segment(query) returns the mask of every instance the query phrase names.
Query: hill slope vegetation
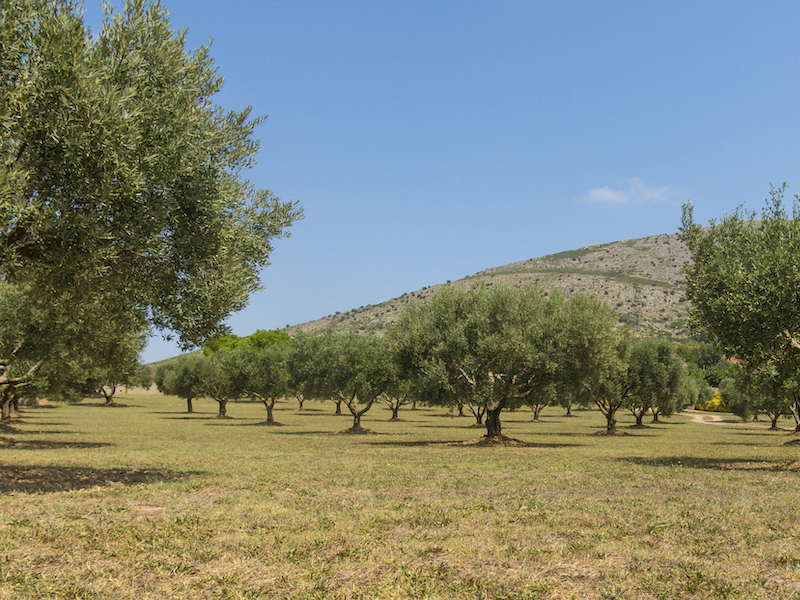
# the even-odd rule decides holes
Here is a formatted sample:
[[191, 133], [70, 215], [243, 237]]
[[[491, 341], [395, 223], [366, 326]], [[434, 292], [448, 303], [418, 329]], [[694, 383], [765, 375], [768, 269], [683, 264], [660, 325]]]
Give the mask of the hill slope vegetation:
[[405, 305], [411, 302], [426, 301], [444, 284], [459, 287], [505, 285], [514, 287], [531, 284], [547, 289], [559, 288], [567, 294], [582, 293], [607, 301], [618, 314], [620, 322], [654, 334], [682, 337], [687, 336], [687, 300], [683, 292], [684, 277], [682, 266], [691, 259], [688, 250], [676, 234], [662, 234], [641, 238], [594, 245], [487, 269], [459, 280], [427, 287], [378, 304], [361, 307], [288, 328], [289, 332], [334, 330], [363, 332], [380, 331], [396, 320]]

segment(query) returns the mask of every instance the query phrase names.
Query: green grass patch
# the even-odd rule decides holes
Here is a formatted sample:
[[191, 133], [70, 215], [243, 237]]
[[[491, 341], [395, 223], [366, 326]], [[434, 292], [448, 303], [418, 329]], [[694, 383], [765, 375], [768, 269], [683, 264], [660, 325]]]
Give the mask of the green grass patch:
[[202, 399], [191, 416], [175, 397], [121, 396], [119, 408], [104, 408], [89, 399], [83, 404], [26, 409], [15, 433], [2, 437], [3, 475], [0, 485], [0, 598], [453, 598], [666, 598], [743, 598], [760, 600], [800, 598], [800, 487], [798, 446], [785, 446], [789, 431], [767, 432], [767, 423], [743, 423], [726, 414], [722, 423], [700, 423], [681, 415], [644, 429], [628, 429], [633, 419], [620, 414], [621, 437], [598, 436], [605, 422], [596, 411], [578, 411], [573, 419], [550, 407], [536, 424], [526, 409], [505, 414], [504, 432], [528, 445], [486, 448], [463, 444], [484, 434], [471, 417], [454, 417], [442, 409], [401, 410], [402, 422], [389, 422], [390, 412], [380, 406], [366, 414], [363, 424], [376, 435], [336, 435], [351, 425], [350, 416], [334, 416], [332, 403], [310, 403], [299, 413], [295, 401], [278, 404], [275, 417], [283, 426], [264, 428], [265, 412], [261, 403], [230, 403], [231, 419], [215, 420], [216, 404]]

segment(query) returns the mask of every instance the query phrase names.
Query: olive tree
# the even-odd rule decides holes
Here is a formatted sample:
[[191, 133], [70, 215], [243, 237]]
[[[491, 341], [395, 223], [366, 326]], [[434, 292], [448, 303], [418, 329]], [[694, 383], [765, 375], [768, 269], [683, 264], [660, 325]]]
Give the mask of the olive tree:
[[605, 374], [581, 399], [585, 402], [591, 399], [606, 418], [606, 435], [616, 434], [616, 413], [621, 408], [629, 408], [636, 419], [636, 426], [642, 427], [644, 414], [652, 410], [655, 418], [659, 414], [667, 416], [678, 410], [686, 399], [688, 382], [683, 364], [678, 358], [672, 344], [665, 340], [632, 338], [620, 334], [616, 346], [616, 357]]
[[275, 403], [281, 398], [286, 396], [289, 390], [289, 380], [288, 357], [291, 350], [289, 344], [271, 344], [260, 347], [252, 345], [245, 345], [231, 352], [231, 361], [242, 375], [241, 391], [242, 395], [257, 399], [264, 404], [267, 414], [266, 423], [270, 425], [276, 424], [273, 414]]
[[800, 390], [800, 386], [796, 377], [782, 377], [777, 373], [746, 365], [737, 370], [734, 377], [723, 379], [720, 385], [720, 393], [727, 404], [731, 412], [745, 419], [760, 413], [766, 414], [771, 423], [770, 430], [778, 430], [777, 423], [781, 416], [794, 415], [796, 398]]
[[245, 375], [237, 358], [234, 351], [221, 350], [208, 357], [201, 354], [202, 359], [200, 363], [200, 374], [202, 395], [211, 398], [218, 403], [218, 418], [227, 418], [227, 405], [229, 401], [238, 399], [245, 395], [244, 388]]
[[[80, 4], [71, 0], [20, 0], [0, 3], [0, 185], [0, 283], [53, 310], [76, 327], [60, 332], [78, 341], [64, 344], [92, 349], [92, 325], [114, 324], [118, 331], [137, 334], [152, 327], [190, 347], [225, 331], [224, 318], [245, 305], [272, 250], [272, 241], [301, 216], [300, 208], [250, 184], [243, 175], [254, 162], [259, 145], [252, 135], [261, 118], [251, 118], [249, 108], [237, 113], [223, 110], [212, 101], [222, 82], [207, 48], [185, 49], [185, 34], [173, 31], [166, 9], [158, 2], [128, 0], [119, 14], [107, 13], [102, 29], [92, 34], [83, 22]], [[33, 365], [52, 354], [34, 351], [36, 336], [23, 335], [10, 341], [1, 358], [16, 374], [27, 370], [12, 364], [29, 355]], [[45, 330], [48, 321], [38, 320], [32, 323]]]
[[396, 373], [389, 347], [385, 339], [374, 335], [360, 335], [352, 332], [346, 333], [327, 332], [322, 334], [299, 334], [292, 344], [289, 360], [290, 382], [289, 387], [296, 394], [301, 394], [306, 398], [315, 398], [321, 400], [331, 400], [337, 405], [336, 414], [341, 414], [341, 405], [346, 406], [353, 418], [352, 432], [364, 431], [361, 425], [361, 417], [386, 393], [391, 393], [392, 387], [397, 384]]
[[649, 411], [653, 413], [653, 421], [657, 423], [659, 415], [668, 416], [683, 408], [685, 368], [677, 356], [673, 344], [667, 340], [649, 339], [638, 339], [633, 341], [628, 357], [627, 375], [631, 391], [626, 404], [635, 417], [637, 427], [643, 427], [643, 416]]
[[693, 260], [685, 266], [687, 294], [691, 301], [690, 312], [695, 328], [712, 339], [726, 355], [751, 364], [776, 363], [796, 371], [800, 365], [800, 283], [800, 211], [796, 200], [792, 215], [788, 214], [783, 202], [786, 185], [774, 189], [761, 214], [738, 210], [704, 228], [694, 221], [692, 204], [684, 205], [681, 237], [688, 247]]
[[389, 335], [397, 346], [400, 366], [407, 375], [415, 378], [417, 387], [428, 403], [455, 406], [460, 403], [485, 407], [487, 439], [503, 438], [500, 416], [503, 410], [520, 406], [535, 395], [548, 393], [566, 379], [581, 373], [580, 378], [587, 383], [605, 369], [613, 350], [613, 312], [604, 304], [579, 295], [566, 298], [559, 292], [547, 294], [533, 287], [459, 290], [448, 286], [440, 290], [427, 303], [410, 305], [392, 327]]
[[193, 400], [203, 395], [203, 373], [206, 363], [206, 357], [198, 353], [191, 353], [182, 355], [157, 367], [154, 378], [157, 388], [161, 393], [174, 396], [186, 400], [188, 413], [193, 413]]

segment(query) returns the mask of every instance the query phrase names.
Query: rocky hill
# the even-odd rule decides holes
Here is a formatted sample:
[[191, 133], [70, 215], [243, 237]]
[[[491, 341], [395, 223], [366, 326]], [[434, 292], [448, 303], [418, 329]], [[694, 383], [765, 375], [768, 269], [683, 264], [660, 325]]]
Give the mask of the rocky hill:
[[395, 320], [408, 303], [428, 300], [442, 284], [466, 288], [476, 285], [490, 286], [500, 284], [515, 286], [534, 284], [546, 289], [559, 288], [567, 294], [583, 293], [609, 303], [619, 315], [620, 322], [648, 332], [679, 337], [687, 336], [687, 300], [683, 292], [684, 277], [682, 266], [691, 259], [688, 250], [675, 233], [595, 245], [491, 268], [459, 280], [423, 288], [379, 304], [366, 306], [288, 328], [288, 332], [329, 330], [380, 331]]

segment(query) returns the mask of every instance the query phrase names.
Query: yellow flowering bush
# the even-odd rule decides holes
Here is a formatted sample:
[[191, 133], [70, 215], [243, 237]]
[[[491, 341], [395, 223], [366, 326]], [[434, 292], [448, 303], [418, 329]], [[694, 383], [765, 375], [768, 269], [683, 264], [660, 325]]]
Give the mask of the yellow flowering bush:
[[695, 404], [695, 409], [699, 410], [715, 412], [728, 412], [727, 402], [721, 395], [719, 391], [717, 391], [708, 402], [703, 403], [699, 402]]

